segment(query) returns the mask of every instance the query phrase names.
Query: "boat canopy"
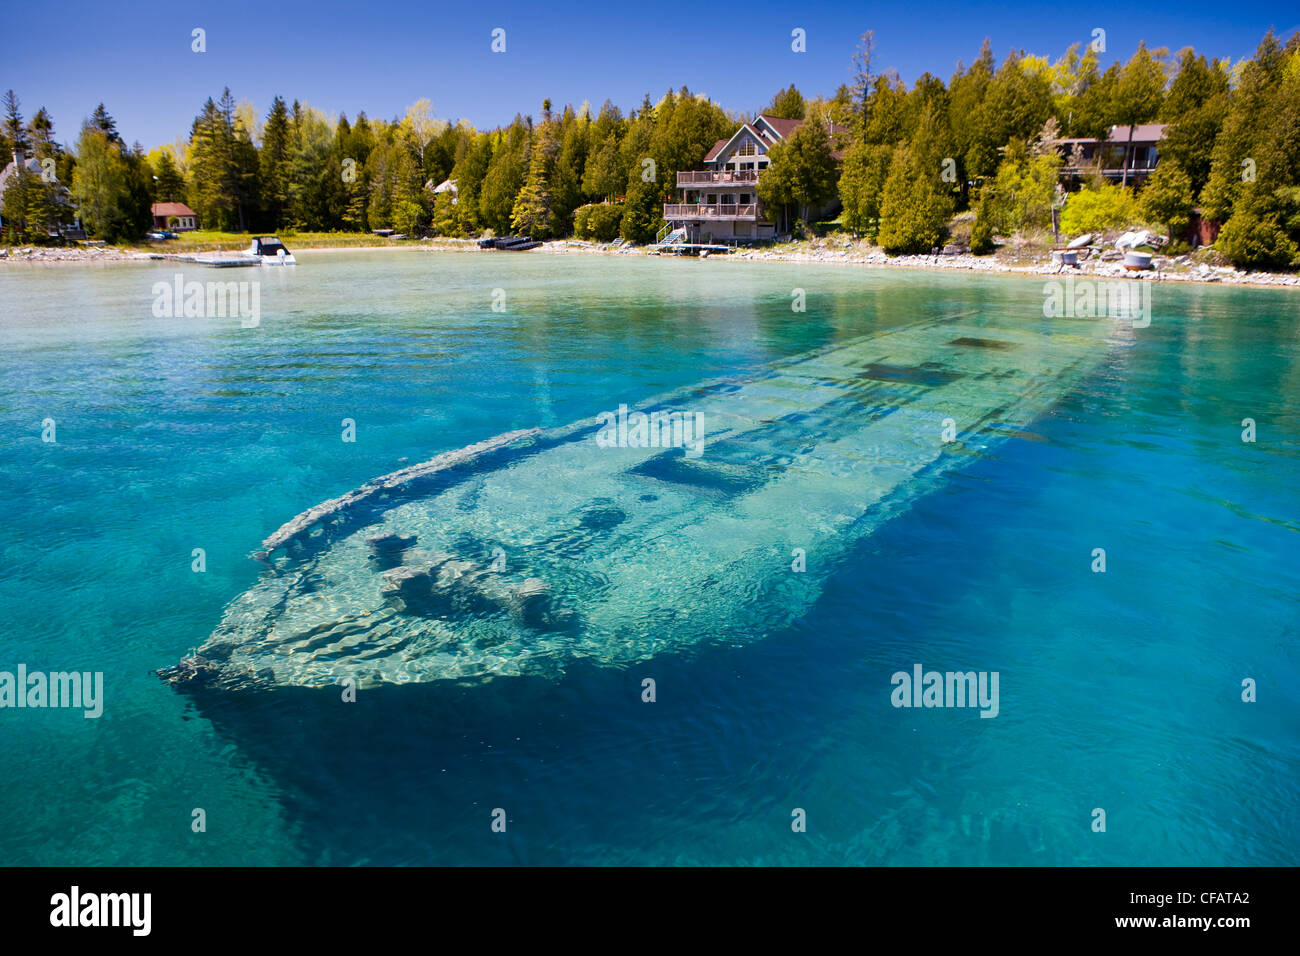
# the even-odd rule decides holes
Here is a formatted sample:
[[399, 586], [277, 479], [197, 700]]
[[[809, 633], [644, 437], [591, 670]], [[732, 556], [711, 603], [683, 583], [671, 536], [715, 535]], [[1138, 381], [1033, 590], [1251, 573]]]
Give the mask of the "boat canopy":
[[288, 251], [281, 241], [273, 237], [260, 237], [252, 239], [252, 251], [256, 254], [264, 256], [275, 256], [282, 250], [288, 255]]

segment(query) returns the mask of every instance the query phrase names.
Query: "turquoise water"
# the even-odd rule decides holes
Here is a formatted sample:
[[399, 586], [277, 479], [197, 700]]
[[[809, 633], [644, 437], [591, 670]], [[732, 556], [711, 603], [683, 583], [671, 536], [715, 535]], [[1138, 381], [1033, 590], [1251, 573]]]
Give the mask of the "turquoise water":
[[[1300, 301], [1293, 292], [1162, 285], [1153, 290], [1151, 326], [1097, 338], [1095, 360], [1044, 411], [986, 445], [963, 443], [940, 479], [917, 487], [904, 508], [841, 554], [798, 619], [748, 640], [676, 647], [627, 669], [580, 662], [558, 674], [368, 690], [346, 706], [333, 691], [297, 690], [195, 701], [153, 675], [206, 641], [230, 601], [260, 580], [247, 554], [286, 519], [378, 475], [516, 428], [559, 426], [709, 379], [757, 377], [784, 360], [938, 319], [1031, 335], [1044, 327], [1041, 281], [880, 272], [835, 266], [405, 252], [302, 254], [297, 269], [187, 273], [187, 278], [260, 281], [261, 326], [245, 330], [236, 319], [154, 318], [152, 286], [177, 272], [167, 265], [7, 267], [0, 273], [0, 478], [8, 500], [0, 538], [0, 669], [104, 671], [106, 712], [96, 721], [69, 710], [0, 710], [0, 862], [62, 864], [507, 863], [1295, 864], [1298, 798], [1300, 385]], [[892, 708], [890, 674], [913, 666], [1000, 672], [1000, 712]], [[1258, 703], [1240, 701], [1242, 679], [1257, 681]], [[807, 811], [807, 833], [791, 832], [791, 809]], [[641, 702], [644, 676], [657, 681], [656, 703]], [[507, 833], [491, 832], [495, 807], [507, 810]], [[790, 311], [793, 288], [806, 290], [807, 312]], [[1107, 810], [1107, 833], [1090, 831], [1096, 807]], [[207, 811], [207, 832], [190, 831], [195, 807]], [[206, 573], [191, 571], [192, 549], [206, 550]], [[340, 441], [342, 419], [356, 421], [357, 441]], [[1090, 571], [1096, 547], [1106, 548], [1106, 573]], [[1245, 417], [1256, 420], [1257, 442], [1240, 440]], [[56, 420], [57, 442], [41, 441], [43, 419]]]

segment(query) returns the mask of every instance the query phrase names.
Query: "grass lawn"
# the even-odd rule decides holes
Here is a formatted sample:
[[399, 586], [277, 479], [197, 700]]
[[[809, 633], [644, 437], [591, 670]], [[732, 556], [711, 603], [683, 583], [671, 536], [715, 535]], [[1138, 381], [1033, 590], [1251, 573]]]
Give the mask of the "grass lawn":
[[[131, 245], [132, 249], [157, 252], [238, 251], [247, 248], [252, 237], [261, 233], [224, 232], [215, 230], [198, 230], [179, 234], [180, 238], [174, 240], [154, 241], [145, 240]], [[373, 246], [400, 246], [413, 244], [419, 240], [398, 240], [369, 233], [292, 232], [286, 231], [277, 234], [291, 251], [300, 248], [339, 248]]]

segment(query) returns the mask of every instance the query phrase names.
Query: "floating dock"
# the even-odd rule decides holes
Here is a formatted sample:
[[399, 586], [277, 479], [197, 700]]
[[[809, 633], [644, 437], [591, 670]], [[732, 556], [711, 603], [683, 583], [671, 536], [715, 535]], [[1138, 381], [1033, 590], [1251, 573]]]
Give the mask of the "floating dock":
[[717, 252], [730, 252], [732, 247], [725, 245], [701, 243], [692, 243], [681, 242], [650, 246], [650, 254], [657, 254], [670, 253], [678, 255], [708, 255]]
[[242, 255], [230, 256], [208, 255], [198, 255], [191, 257], [181, 257], [202, 265], [217, 268], [234, 268], [252, 266], [258, 266], [262, 264], [259, 258]]

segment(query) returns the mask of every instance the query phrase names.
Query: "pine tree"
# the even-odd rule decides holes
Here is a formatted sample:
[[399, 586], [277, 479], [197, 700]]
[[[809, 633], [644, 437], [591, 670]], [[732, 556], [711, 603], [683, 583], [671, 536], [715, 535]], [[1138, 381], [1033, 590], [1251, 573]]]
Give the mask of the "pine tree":
[[273, 100], [262, 132], [262, 145], [259, 159], [261, 179], [261, 204], [268, 228], [274, 232], [285, 226], [289, 201], [289, 184], [288, 180], [291, 144], [288, 111], [284, 100], [278, 94]]
[[3, 123], [4, 136], [10, 151], [22, 151], [25, 155], [30, 149], [30, 144], [20, 110], [20, 103], [13, 90], [9, 88], [4, 95], [4, 109], [5, 117]]
[[1161, 108], [1161, 119], [1168, 124], [1159, 147], [1161, 163], [1172, 159], [1185, 172], [1190, 181], [1193, 197], [1199, 196], [1209, 178], [1215, 145], [1227, 114], [1229, 102], [1229, 85], [1226, 73], [1189, 48], [1182, 52], [1179, 71]]
[[1140, 195], [1142, 214], [1151, 221], [1164, 224], [1171, 238], [1180, 236], [1186, 232], [1189, 226], [1194, 207], [1194, 189], [1190, 177], [1175, 160], [1167, 158], [1161, 161], [1146, 183]]
[[562, 139], [552, 175], [552, 194], [557, 231], [562, 234], [568, 233], [572, 227], [574, 210], [583, 203], [582, 179], [585, 170], [591, 122], [585, 110], [580, 116], [575, 116], [571, 107], [566, 109], [561, 120]]
[[522, 118], [517, 117], [508, 129], [494, 134], [492, 157], [484, 177], [479, 198], [478, 216], [484, 227], [491, 229], [500, 236], [509, 233], [515, 200], [529, 170], [527, 159], [528, 130]]
[[1163, 101], [1166, 78], [1162, 60], [1167, 51], [1156, 51], [1156, 56], [1147, 50], [1144, 41], [1120, 72], [1110, 112], [1117, 125], [1128, 127], [1127, 140], [1124, 156], [1121, 186], [1126, 186], [1131, 158], [1133, 133], [1135, 125], [1155, 120]]
[[787, 88], [775, 94], [770, 104], [762, 113], [781, 118], [801, 120], [805, 119], [806, 113], [806, 101], [792, 82]]
[[799, 218], [805, 222], [834, 195], [837, 172], [826, 127], [820, 117], [803, 122], [788, 138], [769, 149], [769, 166], [759, 181], [758, 194], [763, 198], [768, 179], [772, 179], [773, 189], [768, 198], [782, 206], [791, 205], [796, 207]]
[[881, 212], [880, 245], [890, 254], [913, 254], [926, 253], [943, 244], [947, 233], [947, 224], [952, 212], [952, 200], [941, 188], [938, 170], [923, 169], [906, 147], [900, 147], [894, 157], [883, 194]]
[[158, 202], [179, 202], [184, 200], [184, 179], [172, 156], [170, 150], [162, 149], [153, 171], [153, 201]]
[[102, 133], [108, 141], [122, 148], [124, 144], [116, 128], [114, 118], [105, 110], [105, 105], [101, 102], [97, 106], [89, 121], [90, 127]]
[[878, 231], [882, 195], [894, 151], [893, 147], [875, 144], [855, 143], [846, 152], [838, 188], [843, 210], [843, 224], [856, 235], [865, 235], [875, 240]]
[[551, 180], [559, 148], [556, 127], [548, 99], [543, 104], [543, 121], [536, 131], [530, 149], [527, 177], [513, 205], [511, 227], [517, 232], [541, 239], [550, 238], [555, 232], [557, 225], [551, 186]]

